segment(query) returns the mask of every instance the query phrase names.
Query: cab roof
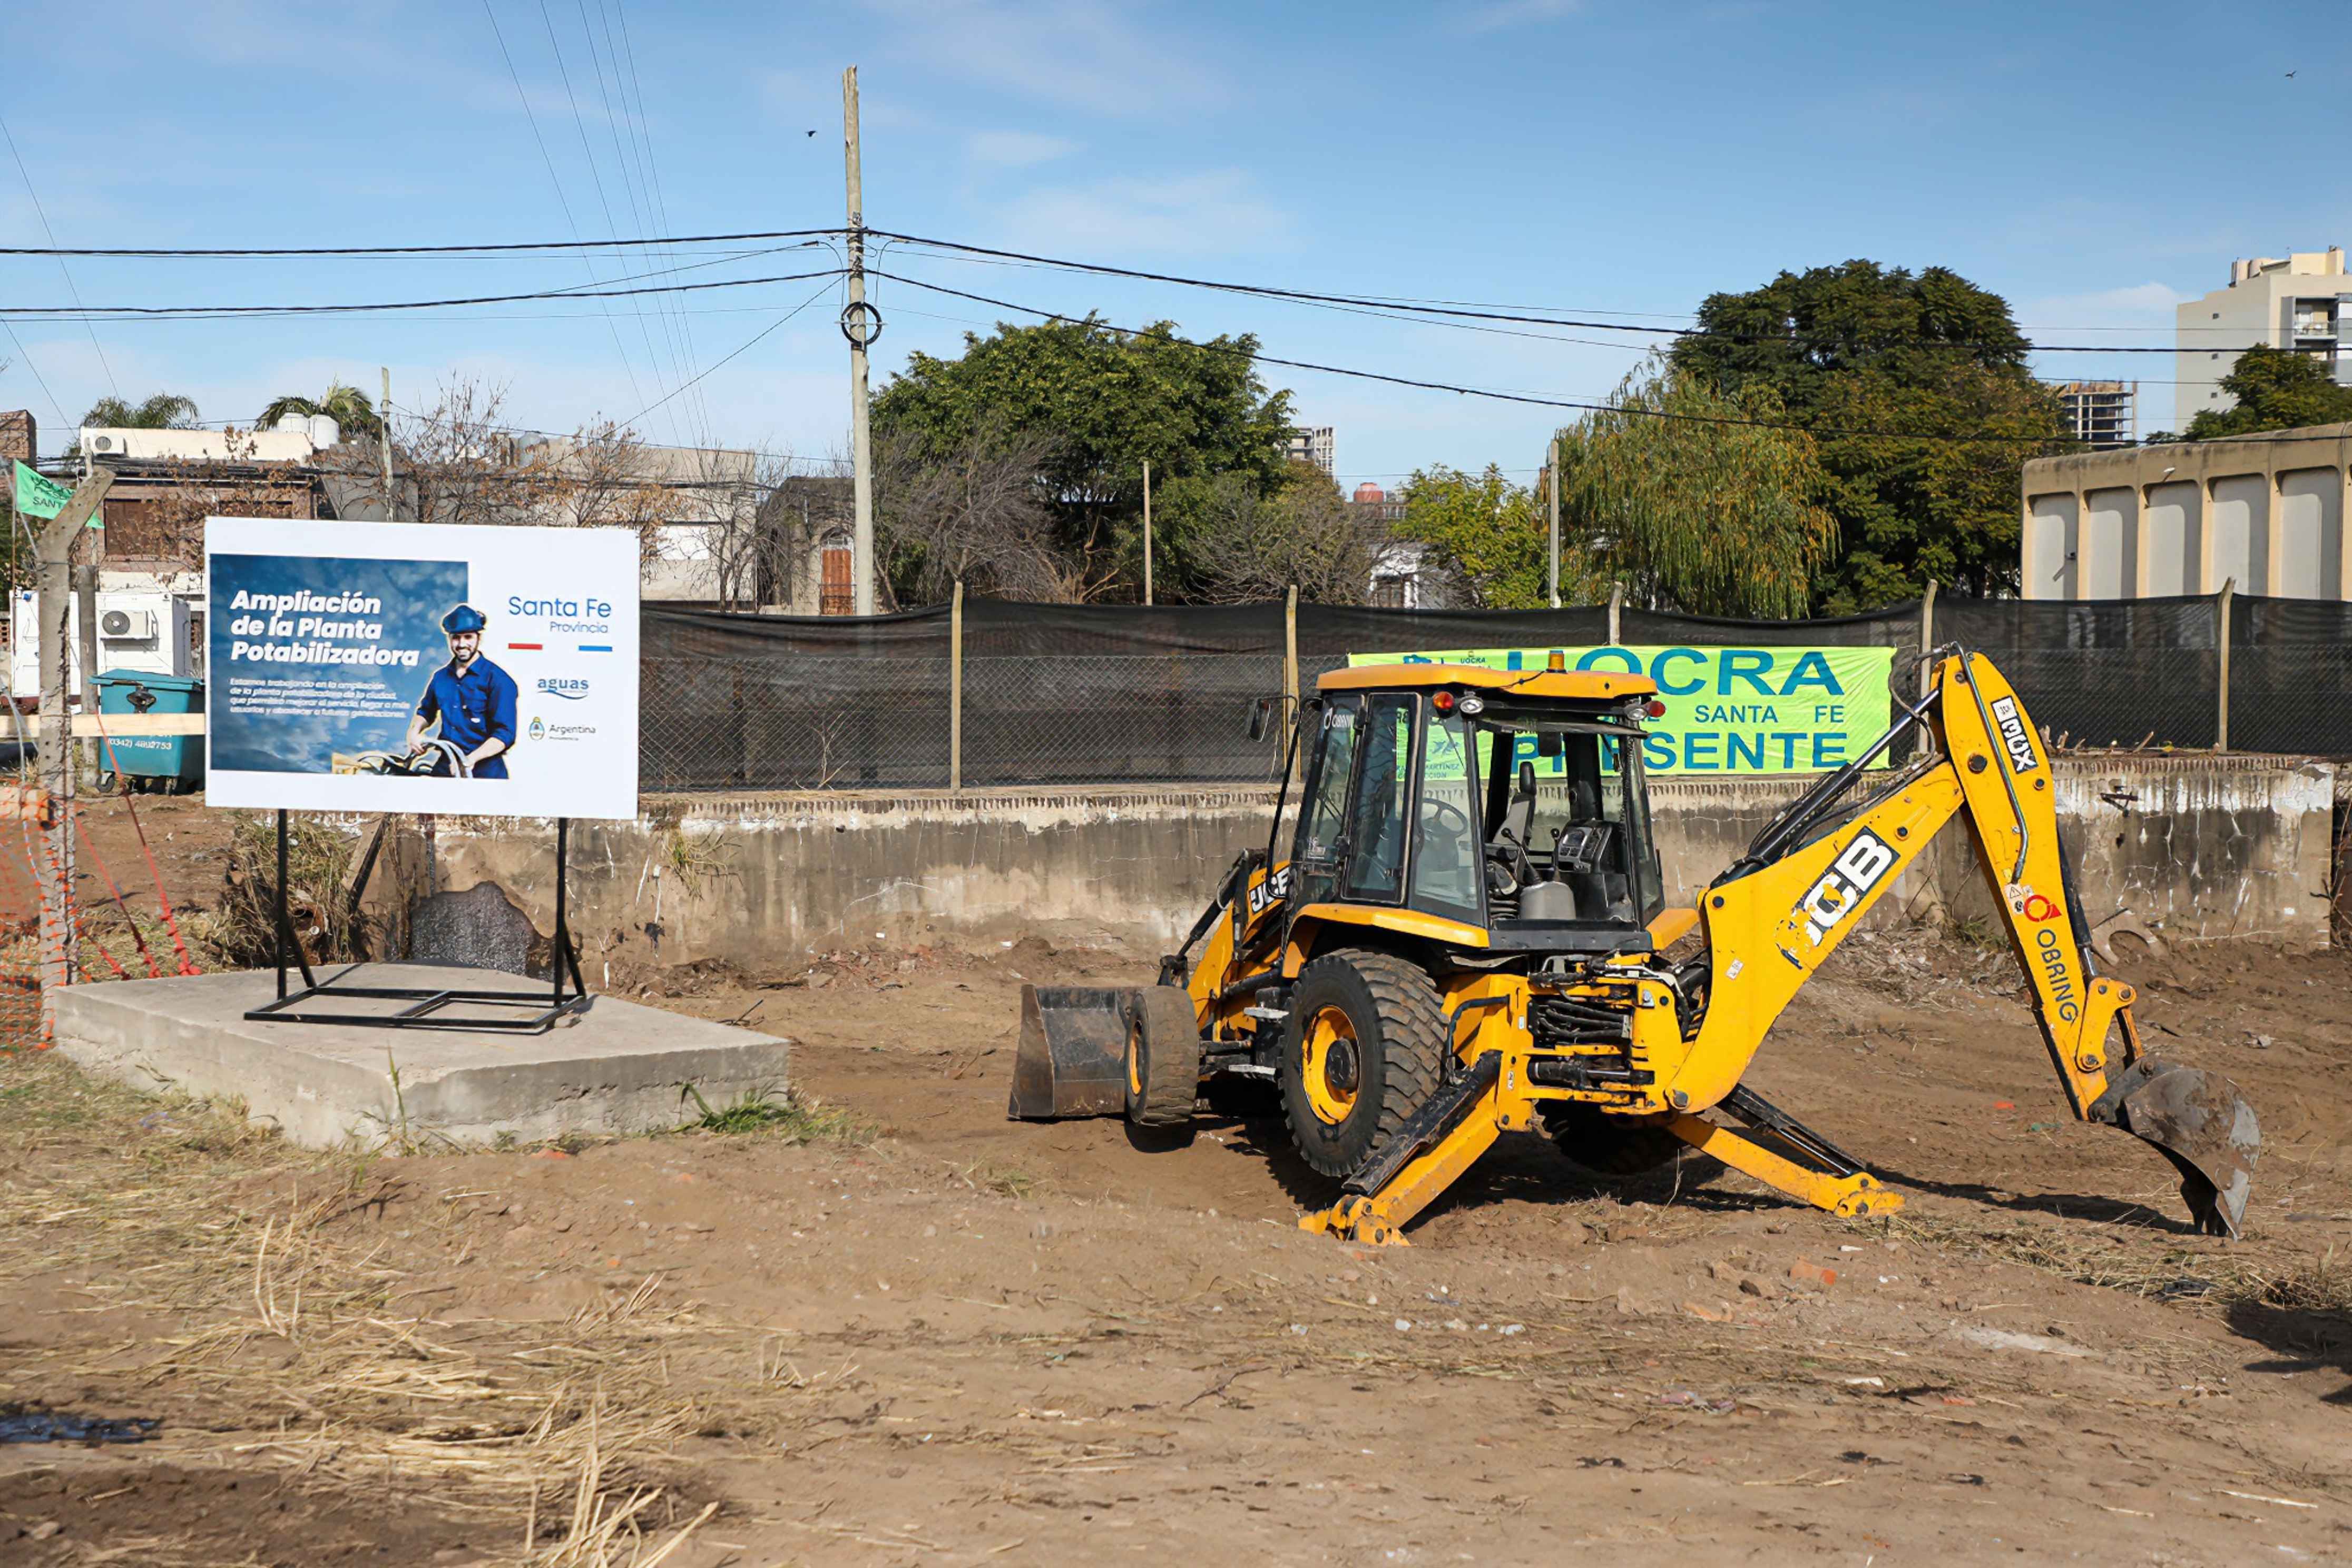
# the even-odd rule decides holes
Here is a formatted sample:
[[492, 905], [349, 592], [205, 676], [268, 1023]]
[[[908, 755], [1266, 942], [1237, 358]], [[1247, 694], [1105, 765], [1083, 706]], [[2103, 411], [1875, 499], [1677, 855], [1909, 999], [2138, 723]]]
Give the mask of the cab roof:
[[1649, 676], [1616, 670], [1560, 671], [1498, 669], [1482, 666], [1437, 663], [1382, 663], [1345, 668], [1322, 674], [1316, 684], [1318, 691], [1411, 689], [1458, 686], [1504, 692], [1522, 698], [1605, 702], [1655, 693], [1655, 683]]

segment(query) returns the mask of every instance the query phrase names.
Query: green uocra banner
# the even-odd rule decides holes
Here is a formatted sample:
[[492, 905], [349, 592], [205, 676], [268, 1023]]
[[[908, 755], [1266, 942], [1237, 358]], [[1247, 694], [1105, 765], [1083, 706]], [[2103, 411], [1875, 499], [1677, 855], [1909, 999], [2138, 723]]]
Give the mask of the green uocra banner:
[[1662, 646], [1454, 650], [1349, 655], [1350, 665], [1449, 662], [1504, 669], [1543, 670], [1554, 650], [1563, 653], [1569, 668], [1646, 674], [1654, 680], [1666, 712], [1648, 723], [1643, 749], [1645, 766], [1652, 774], [1754, 773], [1827, 771], [1852, 762], [1883, 733], [1890, 721], [1893, 647], [1759, 646], [1699, 647]]

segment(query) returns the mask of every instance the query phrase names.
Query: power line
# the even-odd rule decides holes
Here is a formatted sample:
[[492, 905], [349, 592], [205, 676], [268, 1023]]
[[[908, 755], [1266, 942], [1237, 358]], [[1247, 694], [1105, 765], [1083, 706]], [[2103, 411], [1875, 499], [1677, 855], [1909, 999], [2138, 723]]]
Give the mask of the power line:
[[[767, 337], [830, 290], [830, 280], [818, 291], [764, 328], [741, 345], [666, 395], [660, 402], [666, 402], [694, 385]], [[656, 402], [621, 423], [631, 425], [660, 405]]]
[[[4, 137], [51, 247], [56, 247], [56, 237], [30, 178], [28, 171], [4, 117], [0, 115], [0, 137]], [[115, 379], [92, 322], [85, 320], [84, 324], [113, 394], [120, 401], [121, 390]], [[63, 257], [59, 256], [57, 261], [68, 290], [79, 306], [79, 292]]]
[[[516, 294], [463, 297], [427, 300], [303, 305], [164, 306], [88, 307], [85, 315], [195, 319], [251, 319], [283, 316], [383, 312], [534, 300], [605, 299], [743, 288], [839, 275], [840, 268], [814, 271], [696, 283], [674, 283], [635, 288], [588, 289], [578, 286]], [[75, 313], [62, 307], [0, 307], [0, 317], [72, 320]]]
[[66, 414], [15, 330], [14, 324], [0, 317], [0, 326], [5, 326], [12, 342], [16, 343], [18, 353], [50, 403], [61, 427], [71, 424]]
[[[1211, 279], [1042, 256], [876, 229], [873, 234], [902, 242], [980, 257], [1013, 260], [1048, 268], [1300, 302], [1381, 310], [1426, 317], [1575, 328], [1678, 338], [1719, 338], [1763, 342], [1790, 342], [1795, 333], [1739, 333], [1711, 327], [1643, 326], [1575, 318], [1500, 311]], [[2021, 340], [2021, 350], [2032, 353], [2178, 353], [2178, 345], [2159, 347], [2075, 344], [2041, 344]], [[1931, 339], [1904, 339], [1870, 346], [1907, 346], [2007, 349], [2012, 345]]]
[[[488, 256], [523, 252], [613, 249], [657, 246], [684, 246], [835, 237], [846, 232], [841, 226], [829, 227], [593, 240], [500, 242], [412, 246], [272, 247], [0, 247], [0, 256], [167, 259], [206, 259], [356, 257]], [[525, 97], [523, 106], [536, 126]]]
[[[1567, 399], [1438, 382], [1268, 355], [1235, 346], [1202, 343], [1165, 333], [1166, 341], [1207, 352], [1224, 352], [1264, 363], [1407, 387], [1526, 405], [1728, 426], [1790, 430], [1820, 437], [1918, 441], [1957, 445], [2058, 446], [2065, 444], [2060, 437], [1976, 436], [1949, 432], [1914, 433], [1824, 426], [1736, 416], [1682, 414], [1638, 406]], [[1109, 324], [1095, 317], [1076, 317], [877, 270], [872, 274], [925, 289], [1069, 324], [1096, 326], [1125, 337], [1146, 337], [1164, 335]]]

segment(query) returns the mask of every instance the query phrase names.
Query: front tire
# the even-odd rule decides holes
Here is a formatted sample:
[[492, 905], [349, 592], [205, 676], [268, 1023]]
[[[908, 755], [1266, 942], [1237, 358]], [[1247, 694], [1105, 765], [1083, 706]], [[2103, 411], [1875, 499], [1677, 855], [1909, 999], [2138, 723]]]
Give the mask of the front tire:
[[1187, 991], [1176, 985], [1155, 985], [1144, 988], [1130, 1017], [1125, 1065], [1127, 1121], [1139, 1127], [1168, 1128], [1186, 1126], [1192, 1120], [1199, 1090], [1202, 1043], [1194, 1005]]
[[1342, 1179], [1354, 1173], [1434, 1092], [1442, 1079], [1449, 1029], [1435, 989], [1423, 969], [1392, 954], [1365, 950], [1340, 950], [1307, 963], [1292, 991], [1280, 1074], [1286, 1120], [1297, 1152], [1311, 1169], [1327, 1177]]

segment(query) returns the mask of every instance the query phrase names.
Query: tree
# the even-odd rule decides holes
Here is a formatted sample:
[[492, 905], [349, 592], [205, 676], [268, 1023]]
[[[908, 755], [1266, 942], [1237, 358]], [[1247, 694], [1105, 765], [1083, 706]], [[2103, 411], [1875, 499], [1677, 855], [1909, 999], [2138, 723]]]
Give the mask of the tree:
[[[1429, 545], [1441, 568], [1461, 578], [1475, 607], [1502, 609], [1540, 608], [1548, 605], [1549, 520], [1533, 489], [1511, 483], [1496, 465], [1475, 476], [1442, 465], [1413, 473], [1404, 485], [1405, 514], [1396, 530], [1398, 536]], [[1587, 554], [1563, 536], [1560, 584], [1564, 601], [1573, 602], [1606, 593]]]
[[1759, 381], [1733, 395], [1720, 394], [1691, 374], [1653, 362], [1629, 375], [1612, 397], [1613, 410], [1591, 415], [1559, 433], [1562, 526], [1601, 574], [1623, 584], [1636, 602], [1705, 616], [1801, 617], [1813, 597], [1815, 577], [1835, 553], [1837, 522], [1818, 501], [1828, 484], [1811, 436], [1781, 426], [1788, 417], [1772, 388]]
[[2352, 422], [2352, 388], [2336, 384], [2324, 361], [2305, 353], [2257, 344], [2247, 349], [2218, 384], [2235, 400], [2230, 409], [2200, 411], [2189, 422], [2184, 439], [2201, 440], [2264, 431]]
[[908, 431], [887, 432], [877, 444], [875, 541], [883, 581], [894, 605], [942, 602], [960, 580], [975, 593], [1030, 602], [1076, 602], [1085, 582], [1056, 547], [1057, 520], [1040, 475], [1054, 464], [1054, 442], [1043, 434], [982, 426], [945, 450], [928, 448]]
[[159, 429], [195, 427], [199, 418], [199, 409], [194, 401], [183, 395], [158, 392], [134, 406], [118, 396], [103, 397], [95, 403], [80, 422], [83, 426]]
[[1142, 463], [1150, 461], [1156, 481], [1228, 471], [1247, 476], [1263, 490], [1279, 487], [1284, 474], [1283, 445], [1290, 431], [1287, 392], [1268, 393], [1253, 367], [1257, 341], [1250, 336], [1187, 342], [1164, 321], [1137, 333], [1116, 331], [1090, 317], [1030, 327], [1000, 324], [992, 336], [966, 335], [964, 354], [950, 361], [918, 353], [876, 397], [872, 414], [878, 438], [900, 441], [912, 462], [954, 464], [975, 442], [1044, 441], [1045, 456], [1037, 478], [1054, 521], [1053, 544], [1076, 599], [1123, 598], [1137, 588]]
[[364, 392], [333, 380], [323, 395], [316, 401], [298, 395], [284, 395], [273, 400], [262, 412], [257, 426], [261, 428], [272, 427], [288, 413], [308, 417], [324, 416], [334, 418], [343, 437], [374, 438], [382, 433], [382, 417]]
[[1859, 260], [1780, 277], [1755, 291], [1711, 295], [1700, 308], [1697, 331], [1674, 346], [1672, 363], [1737, 397], [1759, 385], [1776, 395], [1792, 423], [1812, 433], [1826, 481], [1819, 500], [1838, 522], [1838, 559], [1813, 586], [1813, 608], [1835, 612], [1858, 610], [1918, 593], [1929, 578], [1970, 594], [2014, 591], [2018, 571], [2018, 471], [2021, 459], [2063, 449], [2057, 396], [2033, 380], [2024, 363], [2030, 345], [2017, 329], [2005, 300], [1942, 267], [1912, 272]]
[[1305, 601], [1333, 605], [1362, 604], [1382, 540], [1376, 527], [1359, 521], [1331, 478], [1312, 463], [1291, 462], [1279, 485], [1264, 489], [1253, 474], [1235, 472], [1180, 477], [1157, 492], [1155, 499], [1155, 596], [1217, 604], [1255, 603], [1280, 598], [1295, 584]]

